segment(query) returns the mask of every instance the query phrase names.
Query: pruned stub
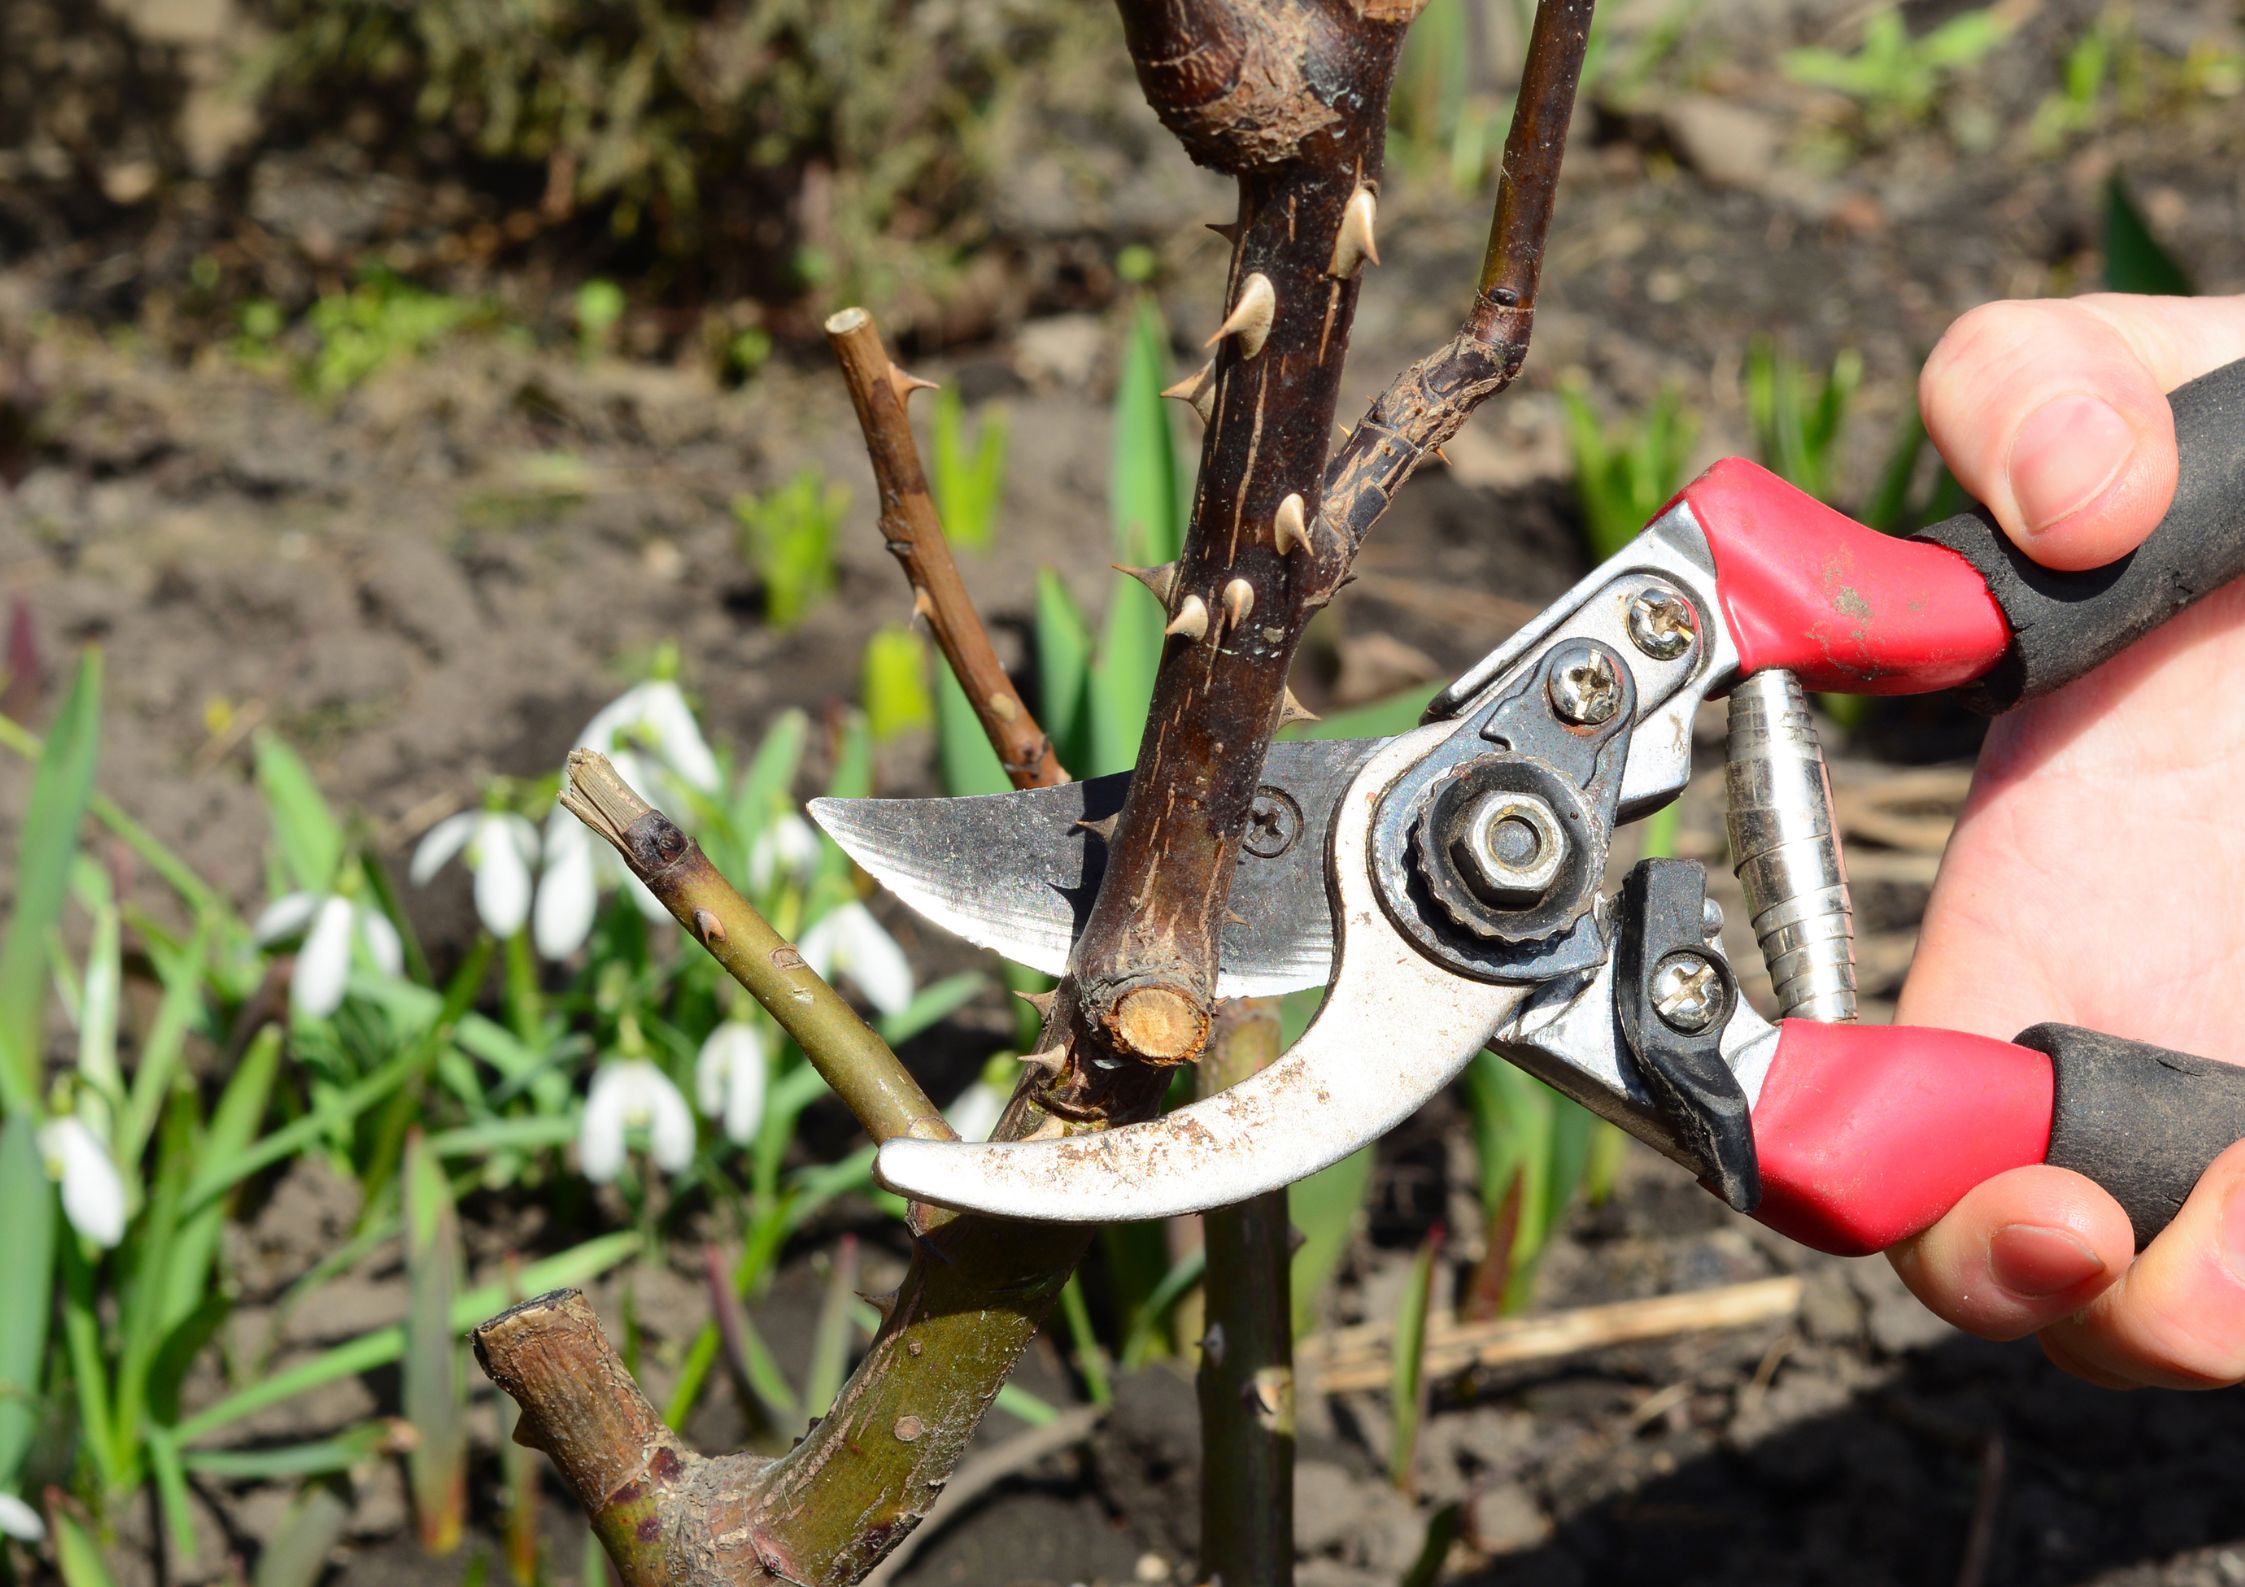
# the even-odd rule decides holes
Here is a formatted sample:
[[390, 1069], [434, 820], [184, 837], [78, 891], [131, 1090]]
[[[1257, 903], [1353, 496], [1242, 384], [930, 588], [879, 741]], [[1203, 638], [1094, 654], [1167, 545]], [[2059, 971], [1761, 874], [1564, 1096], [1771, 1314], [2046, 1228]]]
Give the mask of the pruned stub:
[[1209, 1030], [1209, 1014], [1204, 1004], [1167, 985], [1140, 986], [1122, 994], [1106, 1021], [1123, 1049], [1150, 1064], [1169, 1067], [1193, 1060], [1202, 1050]]

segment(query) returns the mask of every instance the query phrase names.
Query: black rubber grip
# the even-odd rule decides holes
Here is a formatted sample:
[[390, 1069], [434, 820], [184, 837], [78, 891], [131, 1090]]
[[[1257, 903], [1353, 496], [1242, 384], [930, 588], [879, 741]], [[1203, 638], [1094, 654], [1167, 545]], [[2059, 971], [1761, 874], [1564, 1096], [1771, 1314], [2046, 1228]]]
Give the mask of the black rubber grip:
[[2055, 1078], [2053, 1121], [2046, 1162], [2082, 1173], [2107, 1189], [2127, 1211], [2140, 1249], [2172, 1220], [2212, 1159], [2245, 1136], [2245, 1068], [2063, 1025], [2043, 1024], [2020, 1033], [2015, 1043], [2050, 1056]]
[[1985, 579], [2014, 632], [2004, 659], [1965, 693], [1974, 707], [1995, 713], [2071, 682], [2187, 607], [2245, 572], [2245, 360], [2225, 367], [2170, 393], [2180, 450], [2180, 480], [2173, 504], [2157, 529], [2134, 553], [2102, 568], [2070, 573], [2043, 568], [2017, 549], [1986, 510], [1980, 507], [1923, 530], [1916, 538], [1947, 547], [1965, 557]]

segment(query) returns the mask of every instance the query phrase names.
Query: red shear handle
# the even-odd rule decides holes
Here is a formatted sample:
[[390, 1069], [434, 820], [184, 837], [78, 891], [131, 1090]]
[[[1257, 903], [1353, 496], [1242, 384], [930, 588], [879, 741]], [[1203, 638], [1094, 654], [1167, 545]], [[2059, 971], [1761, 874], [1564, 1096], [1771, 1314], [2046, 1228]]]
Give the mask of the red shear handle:
[[1889, 538], [1846, 518], [1743, 459], [1720, 462], [1682, 492], [1707, 537], [1716, 563], [1719, 597], [1748, 674], [1771, 668], [1794, 670], [1811, 689], [1899, 695], [1977, 683], [1974, 704], [1997, 711], [2062, 686], [2245, 571], [2245, 360], [2215, 371], [2169, 394], [2179, 451], [2178, 490], [2162, 522], [2136, 551], [2105, 568], [2065, 573], [2041, 568], [2015, 548], [1984, 509], [1975, 508], [1907, 540]]
[[2168, 1223], [2212, 1159], [2245, 1135], [2245, 1069], [2056, 1024], [2033, 1027], [2012, 1043], [1937, 1029], [1784, 1022], [1773, 1064], [1752, 1116], [1764, 1196], [1755, 1216], [1809, 1246], [1849, 1256], [1877, 1252], [1929, 1226], [1983, 1180], [2015, 1167], [2046, 1161], [2084, 1174], [2111, 1191], [2129, 1213], [2140, 1247]]
[[2004, 657], [2012, 632], [1985, 580], [1963, 556], [1943, 547], [1890, 537], [1846, 517], [1750, 461], [1734, 458], [1718, 462], [1682, 492], [1710, 544], [1717, 570], [1717, 591], [1747, 674], [1778, 668], [1793, 671], [1810, 689], [1859, 694], [1911, 694], [1962, 686], [1986, 674]]

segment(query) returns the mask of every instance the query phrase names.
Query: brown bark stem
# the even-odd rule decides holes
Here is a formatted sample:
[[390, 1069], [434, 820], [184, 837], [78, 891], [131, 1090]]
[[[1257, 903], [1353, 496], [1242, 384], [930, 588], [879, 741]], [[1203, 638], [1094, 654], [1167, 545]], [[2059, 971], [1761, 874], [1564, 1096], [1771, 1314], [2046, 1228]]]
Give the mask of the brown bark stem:
[[627, 1587], [647, 1587], [694, 1578], [673, 1573], [674, 1548], [681, 1540], [677, 1520], [713, 1482], [729, 1485], [751, 1481], [765, 1462], [749, 1456], [702, 1458], [666, 1427], [631, 1377], [581, 1292], [567, 1289], [525, 1301], [478, 1327], [471, 1340], [485, 1373], [521, 1407], [515, 1442], [547, 1454], [577, 1497]]
[[[1287, 1192], [1282, 1189], [1204, 1215], [1206, 1323], [1198, 1375], [1201, 1421], [1201, 1579], [1262, 1587], [1289, 1587], [1294, 1578], [1293, 1487], [1296, 1389], [1292, 1358], [1290, 1277], [1291, 1237]], [[1257, 1072], [1279, 1057], [1282, 1039], [1276, 1004], [1257, 1001], [1221, 1005], [1209, 1051], [1195, 1075], [1197, 1095], [1211, 1096]]]
[[[1278, 726], [1290, 667], [1308, 619], [1329, 600], [1347, 569], [1344, 547], [1282, 534], [1282, 518], [1305, 509], [1314, 517], [1361, 272], [1340, 246], [1352, 203], [1376, 189], [1401, 23], [1362, 7], [1305, 0], [1261, 6], [1124, 0], [1123, 13], [1150, 99], [1197, 159], [1237, 175], [1239, 202], [1209, 418], [1186, 542], [1170, 588], [1171, 630], [1132, 784], [1060, 1002], [1074, 1058], [1050, 1094], [1066, 1113], [1095, 1117], [1101, 1110], [1097, 1058], [1119, 1057], [1162, 1066], [1197, 1058], [1206, 1038], [1226, 899], [1266, 748]], [[1201, 21], [1215, 31], [1188, 71], [1183, 47]]]
[[906, 413], [905, 400], [913, 383], [890, 359], [870, 313], [853, 306], [831, 316], [824, 325], [851, 394], [880, 494], [880, 530], [913, 589], [915, 613], [925, 619], [1015, 788], [1049, 786], [1070, 780], [1051, 744], [1003, 668], [957, 568], [937, 512]]
[[1454, 341], [1405, 369], [1378, 397], [1325, 468], [1323, 525], [1351, 556], [1422, 461], [1456, 434], [1476, 407], [1514, 381], [1526, 361], [1557, 184], [1594, 10], [1594, 0], [1539, 0], [1512, 126], [1507, 138], [1491, 230], [1473, 302]]

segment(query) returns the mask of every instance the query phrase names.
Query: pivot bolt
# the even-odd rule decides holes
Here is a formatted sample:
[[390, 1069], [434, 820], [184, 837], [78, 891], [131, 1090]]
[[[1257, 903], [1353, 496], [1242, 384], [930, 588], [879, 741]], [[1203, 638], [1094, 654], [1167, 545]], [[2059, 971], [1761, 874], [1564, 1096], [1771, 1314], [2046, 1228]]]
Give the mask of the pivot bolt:
[[1676, 660], [1690, 650], [1696, 637], [1696, 620], [1690, 604], [1666, 588], [1652, 587], [1641, 592], [1632, 600], [1627, 613], [1627, 627], [1632, 642], [1647, 656], [1660, 660]]
[[1551, 705], [1562, 720], [1575, 725], [1599, 727], [1612, 719], [1620, 707], [1621, 689], [1614, 666], [1603, 651], [1584, 649], [1561, 659], [1552, 670], [1548, 690]]
[[1485, 794], [1468, 807], [1452, 829], [1451, 854], [1472, 892], [1494, 907], [1525, 910], [1541, 902], [1561, 874], [1568, 852], [1568, 839], [1549, 803], [1531, 794], [1498, 791]]
[[1654, 1008], [1664, 1023], [1682, 1034], [1700, 1034], [1714, 1025], [1723, 1011], [1724, 999], [1723, 979], [1711, 961], [1701, 954], [1687, 951], [1671, 955], [1656, 969], [1652, 986]]

